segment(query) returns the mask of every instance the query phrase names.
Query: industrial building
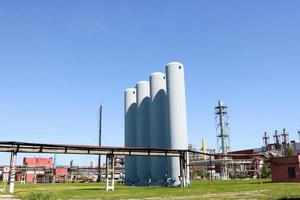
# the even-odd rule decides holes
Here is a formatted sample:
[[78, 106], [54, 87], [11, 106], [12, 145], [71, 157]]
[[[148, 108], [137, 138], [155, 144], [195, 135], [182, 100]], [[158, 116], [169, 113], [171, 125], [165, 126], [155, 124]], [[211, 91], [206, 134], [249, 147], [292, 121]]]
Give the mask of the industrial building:
[[[24, 158], [23, 159], [23, 165], [24, 169], [18, 173], [17, 178], [18, 179], [22, 181], [20, 182], [27, 183], [47, 183], [52, 182], [55, 172], [52, 170], [53, 166], [53, 159], [51, 158], [40, 158], [30, 157], [26, 157]], [[22, 177], [18, 177], [18, 175], [20, 176]]]
[[270, 169], [271, 167], [271, 177], [273, 182], [296, 182], [300, 183], [300, 156], [298, 153], [298, 155], [283, 157], [275, 157], [271, 158]]
[[[225, 159], [222, 154], [213, 154], [206, 159], [201, 158], [200, 160], [190, 160], [190, 176], [194, 179], [204, 178], [205, 179], [224, 179], [221, 174], [222, 174], [222, 167], [226, 166], [227, 175], [226, 179], [243, 178], [259, 178], [259, 172], [261, 168], [263, 160], [261, 159], [260, 155], [255, 156], [253, 149], [248, 150], [234, 151], [228, 153]], [[198, 172], [203, 171], [201, 177], [199, 177]], [[235, 155], [230, 157], [230, 154]], [[242, 156], [235, 156], [239, 154]], [[213, 152], [213, 150], [210, 151]]]
[[[189, 157], [190, 159], [190, 170], [192, 178], [199, 178], [199, 173], [196, 173], [202, 170], [202, 178], [212, 179], [253, 178], [257, 178], [261, 177], [261, 172], [264, 162], [270, 163], [273, 181], [286, 181], [290, 180], [294, 182], [298, 180], [296, 174], [294, 178], [289, 178], [292, 173], [298, 173], [298, 168], [299, 164], [297, 159], [300, 153], [300, 142], [293, 141], [289, 141], [289, 133], [284, 128], [281, 132], [275, 129], [273, 136], [274, 142], [270, 143], [270, 138], [266, 131], [262, 137], [263, 141], [263, 146], [251, 149], [231, 151], [230, 142], [227, 111], [228, 107], [220, 100], [215, 108], [217, 133], [217, 147], [216, 152], [206, 149], [206, 144], [202, 142], [202, 146], [201, 150], [203, 153], [211, 151], [213, 155], [209, 157], [209, 159], [196, 153], [197, 154], [190, 153]], [[189, 145], [189, 150], [198, 151], [193, 145]], [[300, 132], [298, 132], [299, 136], [300, 139]]]
[[[263, 137], [264, 146], [256, 148], [250, 149], [232, 151], [228, 152], [225, 160], [222, 154], [218, 155], [218, 153], [214, 154], [209, 159], [204, 159], [203, 156], [190, 155], [190, 170], [192, 178], [199, 178], [196, 172], [203, 169], [205, 172], [202, 178], [213, 179], [222, 179], [221, 172], [222, 174], [222, 166], [226, 165], [228, 176], [227, 178], [233, 179], [234, 178], [260, 178], [262, 168], [265, 162], [270, 168], [272, 181], [277, 182], [299, 182], [298, 174], [300, 174], [299, 170], [300, 142], [292, 141], [288, 141], [278, 142], [278, 135], [283, 135], [276, 131], [274, 133], [274, 143], [265, 143], [266, 138], [269, 138], [265, 133]], [[282, 132], [285, 136], [288, 132], [284, 130]], [[190, 149], [196, 150], [194, 147]], [[207, 149], [207, 152], [212, 151]]]
[[[21, 183], [42, 183], [65, 182], [96, 182], [98, 174], [98, 167], [92, 166], [75, 166], [71, 160], [70, 166], [56, 166], [53, 162], [53, 158], [33, 157], [24, 157], [22, 165], [16, 166], [16, 181], [19, 181]], [[118, 156], [115, 160], [116, 169], [115, 176], [116, 180], [122, 181], [124, 173], [124, 156]], [[5, 168], [9, 170], [9, 166], [0, 166], [0, 174], [2, 175], [0, 180], [8, 181], [8, 177], [9, 171], [5, 172]], [[105, 166], [103, 166], [100, 171], [104, 180], [105, 177]]]

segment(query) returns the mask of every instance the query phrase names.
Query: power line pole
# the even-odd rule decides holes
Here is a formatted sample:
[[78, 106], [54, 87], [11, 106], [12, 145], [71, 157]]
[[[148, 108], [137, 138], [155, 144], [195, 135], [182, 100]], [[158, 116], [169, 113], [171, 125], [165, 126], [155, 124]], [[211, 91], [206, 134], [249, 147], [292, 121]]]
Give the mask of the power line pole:
[[[99, 146], [101, 146], [101, 142], [102, 130], [102, 104], [99, 109]], [[97, 182], [100, 182], [101, 180], [101, 155], [98, 155], [98, 177]]]

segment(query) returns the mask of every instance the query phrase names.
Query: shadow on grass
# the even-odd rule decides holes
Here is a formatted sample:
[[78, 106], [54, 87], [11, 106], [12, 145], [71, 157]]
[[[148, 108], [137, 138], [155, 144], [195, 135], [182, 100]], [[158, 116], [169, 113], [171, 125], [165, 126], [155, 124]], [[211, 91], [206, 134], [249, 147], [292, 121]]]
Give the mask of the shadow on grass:
[[275, 182], [269, 181], [261, 181], [263, 182], [258, 181], [256, 182], [252, 182], [247, 184], [268, 184], [273, 183]]
[[276, 200], [300, 200], [300, 197], [286, 197], [284, 198], [280, 198]]
[[105, 187], [101, 188], [84, 188], [76, 189], [74, 190], [88, 191], [96, 191], [94, 190], [101, 191], [105, 191]]

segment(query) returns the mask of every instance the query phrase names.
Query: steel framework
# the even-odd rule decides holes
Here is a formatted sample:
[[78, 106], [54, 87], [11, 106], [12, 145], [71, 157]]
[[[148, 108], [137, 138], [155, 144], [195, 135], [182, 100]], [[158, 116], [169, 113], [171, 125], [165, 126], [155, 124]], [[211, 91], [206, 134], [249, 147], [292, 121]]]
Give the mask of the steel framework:
[[[218, 102], [218, 106], [216, 107], [215, 108], [216, 121], [217, 143], [217, 147], [218, 153], [227, 154], [229, 151], [230, 153], [230, 143], [229, 130], [229, 126], [227, 112], [227, 105], [226, 107], [220, 99]], [[225, 162], [221, 167], [221, 179], [226, 179], [228, 178], [228, 174], [227, 165]]]
[[16, 168], [16, 158], [18, 153], [44, 153], [63, 154], [102, 155], [106, 155], [106, 190], [114, 190], [114, 172], [115, 168], [114, 163], [116, 155], [139, 156], [160, 156], [175, 157], [179, 157], [180, 167], [180, 178], [182, 187], [186, 187], [188, 174], [187, 173], [187, 156], [188, 150], [179, 150], [167, 149], [151, 148], [129, 147], [122, 147], [100, 146], [77, 145], [57, 144], [31, 143], [11, 141], [0, 141], [0, 152], [11, 152], [11, 157], [10, 166], [11, 170], [10, 177], [10, 185], [9, 192], [14, 194], [14, 188]]
[[0, 141], [0, 152], [11, 152], [11, 160], [10, 165], [11, 169], [10, 178], [10, 187], [9, 189], [10, 193], [14, 193], [14, 189], [16, 166], [16, 158], [18, 153], [46, 153], [63, 154], [102, 155], [106, 155], [107, 159], [106, 160], [106, 190], [114, 190], [114, 172], [115, 168], [114, 163], [115, 155], [142, 156], [160, 156], [175, 157], [179, 157], [180, 167], [180, 173], [181, 187], [185, 187], [189, 185], [187, 184], [188, 168], [189, 167], [188, 160], [188, 153], [200, 154], [209, 156], [211, 162], [212, 162], [211, 157], [216, 156], [225, 158], [230, 157], [250, 156], [265, 157], [264, 155], [250, 154], [218, 154], [206, 153], [184, 149], [180, 150], [168, 149], [148, 148], [130, 147], [95, 146], [79, 145], [55, 144], [32, 143], [9, 141]]

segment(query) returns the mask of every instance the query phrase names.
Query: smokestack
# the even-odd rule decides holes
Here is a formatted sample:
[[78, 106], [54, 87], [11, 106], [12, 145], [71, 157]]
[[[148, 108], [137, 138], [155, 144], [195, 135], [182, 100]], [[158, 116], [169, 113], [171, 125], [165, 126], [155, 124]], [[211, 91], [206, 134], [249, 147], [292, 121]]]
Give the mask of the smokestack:
[[[167, 106], [166, 82], [166, 75], [160, 72], [155, 72], [150, 75], [150, 96], [151, 104], [150, 108], [151, 134], [151, 148], [169, 148], [169, 140], [170, 140], [168, 132]], [[168, 157], [151, 157], [151, 174], [154, 185], [159, 184], [165, 179], [165, 174], [169, 174], [168, 171]]]
[[[176, 62], [172, 62], [167, 64], [166, 68], [166, 72], [167, 80], [166, 78], [167, 87], [168, 109], [169, 120], [170, 128], [169, 126], [170, 132], [170, 149], [188, 149], [187, 127], [186, 106], [185, 94], [184, 67], [182, 63]], [[172, 157], [170, 164], [171, 176], [174, 181], [175, 179], [174, 185], [180, 185], [180, 179], [179, 181], [180, 171], [179, 158]]]
[[207, 160], [206, 149], [206, 142], [204, 138], [202, 138], [202, 152], [204, 153], [203, 158], [205, 160]]
[[[136, 85], [137, 97], [136, 95], [137, 109], [137, 146], [145, 148], [150, 147], [150, 140], [151, 142], [150, 133], [150, 95], [149, 82], [147, 81], [139, 81]], [[150, 177], [151, 177], [150, 172], [150, 157], [144, 156], [141, 156], [137, 157], [137, 172], [138, 184], [141, 185], [145, 185], [147, 184]]]
[[269, 151], [268, 147], [269, 143], [269, 135], [268, 137], [267, 132], [265, 132], [264, 135], [263, 140], [264, 146], [267, 152], [268, 149]]
[[[134, 88], [127, 88], [124, 93], [125, 113], [125, 147], [135, 147], [137, 146], [136, 141], [136, 114], [137, 110], [136, 99], [136, 89]], [[126, 177], [125, 184], [130, 185], [134, 184], [137, 175], [136, 174], [136, 168], [137, 170], [136, 163], [136, 157], [132, 156], [125, 156], [125, 171]]]

